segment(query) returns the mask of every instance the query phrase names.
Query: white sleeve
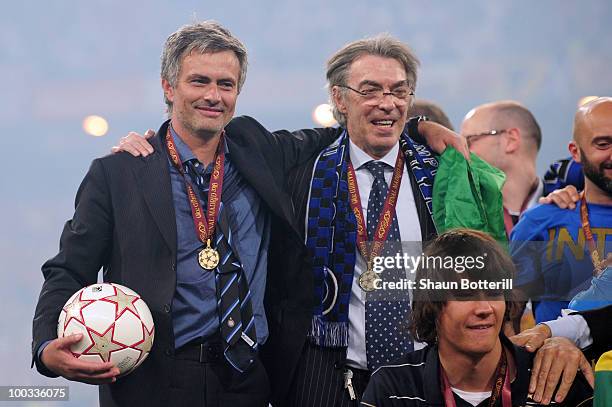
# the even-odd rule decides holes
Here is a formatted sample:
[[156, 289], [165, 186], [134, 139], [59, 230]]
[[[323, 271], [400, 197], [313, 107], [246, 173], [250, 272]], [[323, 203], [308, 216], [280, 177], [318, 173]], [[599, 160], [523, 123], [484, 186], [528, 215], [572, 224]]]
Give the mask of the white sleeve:
[[583, 317], [577, 314], [570, 315], [561, 317], [556, 320], [542, 322], [550, 328], [553, 337], [556, 336], [568, 338], [576, 344], [581, 349], [591, 345], [593, 342], [588, 325]]

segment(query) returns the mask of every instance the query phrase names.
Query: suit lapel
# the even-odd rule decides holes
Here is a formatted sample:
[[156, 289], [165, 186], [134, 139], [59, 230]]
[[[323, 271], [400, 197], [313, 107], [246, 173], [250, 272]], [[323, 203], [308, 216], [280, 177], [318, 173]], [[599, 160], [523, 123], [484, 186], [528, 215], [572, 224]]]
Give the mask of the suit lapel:
[[156, 136], [149, 140], [156, 152], [142, 159], [142, 166], [135, 170], [137, 184], [141, 191], [147, 206], [160, 232], [173, 254], [176, 254], [177, 246], [177, 239], [176, 222], [173, 203], [171, 182], [170, 178], [167, 155], [162, 140], [166, 133], [168, 122], [165, 122], [158, 131]]
[[232, 156], [232, 163], [238, 170], [245, 179], [255, 190], [275, 215], [279, 217], [285, 221], [298, 231], [290, 196], [278, 186], [267, 164], [265, 159], [258, 149], [249, 147], [238, 143], [232, 138], [226, 138], [229, 150]]

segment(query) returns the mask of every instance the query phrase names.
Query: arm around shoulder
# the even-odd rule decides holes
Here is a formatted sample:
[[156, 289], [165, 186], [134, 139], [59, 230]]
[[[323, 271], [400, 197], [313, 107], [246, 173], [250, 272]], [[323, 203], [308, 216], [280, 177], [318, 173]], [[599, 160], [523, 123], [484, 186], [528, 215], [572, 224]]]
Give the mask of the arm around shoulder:
[[264, 153], [268, 158], [278, 160], [281, 164], [282, 170], [286, 173], [296, 166], [302, 163], [334, 141], [341, 133], [341, 129], [333, 128], [306, 129], [294, 131], [281, 130], [273, 132], [268, 131], [265, 127], [252, 117], [246, 116], [235, 117], [225, 128], [227, 137], [243, 144], [251, 143], [255, 145], [260, 145]]

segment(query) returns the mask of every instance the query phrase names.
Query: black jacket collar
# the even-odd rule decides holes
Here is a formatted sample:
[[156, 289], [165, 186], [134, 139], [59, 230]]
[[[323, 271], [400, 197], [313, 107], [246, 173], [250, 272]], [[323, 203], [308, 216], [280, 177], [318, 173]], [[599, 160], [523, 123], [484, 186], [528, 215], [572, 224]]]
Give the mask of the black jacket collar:
[[[516, 370], [516, 379], [511, 383], [512, 405], [524, 405], [527, 399], [529, 382], [531, 365], [533, 356], [521, 348], [517, 347], [505, 337], [502, 333], [500, 337], [503, 347], [509, 350], [515, 364]], [[433, 345], [428, 351], [426, 357], [423, 382], [425, 399], [433, 406], [444, 406], [444, 401], [441, 389], [440, 376], [440, 365], [437, 345]]]
[[162, 141], [168, 129], [169, 120], [162, 124], [155, 136], [148, 140], [154, 149], [154, 153], [141, 159], [142, 166], [135, 170], [136, 184], [135, 188], [140, 188], [147, 206], [164, 239], [174, 255], [176, 255], [177, 245], [177, 237], [175, 215], [172, 194], [172, 190], [166, 148]]

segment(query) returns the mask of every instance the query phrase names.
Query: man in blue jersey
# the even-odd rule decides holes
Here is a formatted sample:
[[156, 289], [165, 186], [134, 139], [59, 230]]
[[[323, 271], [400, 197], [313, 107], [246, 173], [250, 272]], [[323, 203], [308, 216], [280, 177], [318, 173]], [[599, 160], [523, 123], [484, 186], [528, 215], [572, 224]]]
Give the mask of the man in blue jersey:
[[547, 196], [553, 192], [571, 185], [580, 191], [584, 188], [584, 176], [581, 164], [576, 162], [570, 157], [557, 160], [552, 163], [543, 177], [544, 186], [543, 195]]
[[[602, 97], [580, 107], [575, 115], [573, 139], [568, 145], [572, 158], [584, 167], [585, 189], [575, 209], [564, 209], [548, 204], [535, 207], [524, 214], [511, 235], [511, 253], [518, 269], [514, 285], [535, 301], [535, 315], [537, 323], [555, 319], [561, 314], [561, 310], [568, 307], [569, 301], [578, 293], [600, 283], [609, 273], [604, 272], [610, 267], [612, 242], [612, 98]], [[612, 292], [609, 292], [598, 300], [612, 302]]]

